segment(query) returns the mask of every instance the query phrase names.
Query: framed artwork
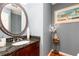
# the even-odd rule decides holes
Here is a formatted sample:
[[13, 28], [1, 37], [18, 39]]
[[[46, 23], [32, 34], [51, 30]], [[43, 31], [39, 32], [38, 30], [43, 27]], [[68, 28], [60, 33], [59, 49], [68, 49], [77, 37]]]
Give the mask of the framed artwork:
[[63, 9], [57, 10], [54, 12], [55, 16], [55, 24], [68, 23], [75, 22], [79, 22], [79, 4], [74, 5], [69, 7], [67, 7]]

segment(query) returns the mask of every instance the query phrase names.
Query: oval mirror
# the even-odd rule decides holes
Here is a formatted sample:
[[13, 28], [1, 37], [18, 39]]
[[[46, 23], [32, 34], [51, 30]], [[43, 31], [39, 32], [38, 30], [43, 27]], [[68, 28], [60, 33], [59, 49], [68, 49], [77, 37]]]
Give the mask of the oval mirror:
[[12, 3], [13, 4], [3, 4], [0, 16], [1, 20], [0, 18], [1, 22], [0, 20], [2, 26], [2, 30], [5, 31], [3, 32], [11, 36], [17, 36], [22, 35], [25, 31], [28, 25], [28, 20], [27, 15], [24, 9], [20, 4], [16, 4]]

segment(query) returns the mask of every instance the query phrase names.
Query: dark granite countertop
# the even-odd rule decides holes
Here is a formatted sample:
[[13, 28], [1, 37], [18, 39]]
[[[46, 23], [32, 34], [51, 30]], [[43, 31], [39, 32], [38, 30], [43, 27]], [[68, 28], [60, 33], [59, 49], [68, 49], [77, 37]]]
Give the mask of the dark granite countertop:
[[0, 47], [0, 49], [3, 49], [5, 51], [0, 51], [0, 56], [5, 56], [5, 55], [15, 51], [26, 46], [27, 46], [40, 40], [40, 38], [35, 37], [31, 37], [30, 42], [30, 43], [17, 46], [12, 46], [12, 43], [10, 42], [7, 43], [5, 47]]

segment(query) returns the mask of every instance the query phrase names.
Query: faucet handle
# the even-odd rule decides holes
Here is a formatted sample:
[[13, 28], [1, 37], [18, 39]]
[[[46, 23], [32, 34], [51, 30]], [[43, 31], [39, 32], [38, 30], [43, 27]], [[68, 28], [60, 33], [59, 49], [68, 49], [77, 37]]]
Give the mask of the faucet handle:
[[19, 38], [19, 40], [24, 40], [21, 38]]
[[24, 39], [20, 38], [17, 38], [17, 41], [22, 41]]
[[13, 39], [13, 44], [15, 41], [15, 39]]

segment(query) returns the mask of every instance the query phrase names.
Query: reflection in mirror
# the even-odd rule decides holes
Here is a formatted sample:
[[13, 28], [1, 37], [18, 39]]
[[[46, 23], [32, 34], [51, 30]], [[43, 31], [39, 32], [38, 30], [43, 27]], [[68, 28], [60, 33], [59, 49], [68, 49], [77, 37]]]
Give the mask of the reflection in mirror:
[[7, 4], [3, 9], [1, 13], [1, 19], [2, 23], [5, 28], [5, 29], [14, 34], [18, 34], [22, 32], [24, 29], [26, 25], [26, 17], [24, 11], [21, 9], [23, 8], [21, 8], [16, 4]]

